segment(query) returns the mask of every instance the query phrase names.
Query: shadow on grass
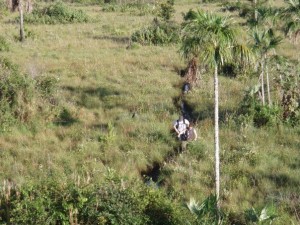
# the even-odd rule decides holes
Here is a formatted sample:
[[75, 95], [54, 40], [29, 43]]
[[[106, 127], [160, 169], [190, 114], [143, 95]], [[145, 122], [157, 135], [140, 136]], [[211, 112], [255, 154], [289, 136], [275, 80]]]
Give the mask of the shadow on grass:
[[111, 89], [105, 88], [107, 87], [89, 88], [74, 87], [68, 86], [64, 86], [63, 89], [67, 90], [73, 93], [83, 94], [87, 94], [93, 96], [97, 96], [101, 99], [107, 96], [114, 95], [118, 95], [122, 94], [118, 91]]
[[108, 129], [108, 124], [100, 123], [99, 124], [95, 124], [90, 126], [90, 128], [101, 131], [106, 132]]
[[117, 43], [125, 44], [129, 44], [130, 43], [130, 39], [129, 37], [125, 37], [109, 36], [94, 36], [93, 39], [98, 40], [110, 40]]
[[70, 112], [69, 112], [65, 107], [59, 115], [57, 119], [54, 123], [55, 125], [60, 126], [70, 126], [75, 123], [80, 121], [78, 120], [72, 116]]
[[164, 162], [153, 162], [151, 166], [147, 166], [147, 169], [140, 172], [140, 174], [142, 178], [146, 184], [151, 184], [151, 182], [154, 182], [158, 187], [166, 185], [165, 184], [165, 176], [169, 176], [171, 175], [171, 171], [162, 171], [164, 164], [168, 163], [174, 160], [177, 156], [185, 151], [186, 143], [178, 143], [178, 145], [172, 148], [174, 149], [168, 153], [165, 157], [163, 161]]
[[[191, 104], [186, 100], [184, 100], [179, 97], [173, 99], [173, 101], [176, 106], [176, 107], [180, 109], [182, 114], [191, 122], [195, 124], [196, 124], [200, 121], [202, 121], [208, 119], [214, 120], [214, 107], [213, 103], [206, 105], [206, 109], [204, 110], [199, 111], [195, 110], [196, 106], [197, 105]], [[232, 118], [232, 115], [236, 115], [236, 110], [230, 109], [219, 109], [219, 119], [220, 123], [224, 123], [228, 122], [228, 118]]]
[[147, 166], [147, 169], [140, 172], [141, 175], [144, 180], [145, 183], [152, 182], [150, 181], [157, 183], [158, 185], [162, 185], [160, 183], [163, 181], [159, 181], [159, 179], [161, 168], [161, 164], [157, 162], [154, 162], [151, 166]]
[[294, 187], [298, 187], [300, 186], [300, 182], [298, 180], [294, 179], [289, 176], [285, 174], [281, 174], [280, 173], [276, 174], [268, 174], [264, 176], [269, 179], [275, 184], [277, 188], [282, 187], [284, 188], [293, 186]]
[[84, 88], [78, 87], [64, 86], [63, 89], [68, 91], [73, 94], [71, 95], [73, 96], [77, 96], [77, 103], [78, 105], [89, 109], [98, 108], [101, 106], [101, 102], [104, 102], [106, 97], [113, 96], [120, 96], [122, 93], [119, 91], [112, 89], [104, 87], [92, 88]]

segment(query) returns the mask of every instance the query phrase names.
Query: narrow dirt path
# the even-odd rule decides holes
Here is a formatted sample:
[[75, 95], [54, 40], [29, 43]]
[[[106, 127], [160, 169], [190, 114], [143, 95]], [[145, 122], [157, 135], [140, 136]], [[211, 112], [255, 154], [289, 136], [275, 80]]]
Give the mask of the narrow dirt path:
[[[141, 175], [145, 183], [150, 183], [151, 181], [155, 182], [157, 186], [161, 186], [164, 185], [164, 180], [160, 178], [161, 171], [164, 166], [171, 161], [175, 161], [177, 156], [185, 150], [186, 146], [186, 142], [178, 142], [178, 145], [174, 146], [173, 145], [173, 150], [166, 156], [162, 163], [154, 162], [151, 167], [150, 167], [146, 170], [141, 172]], [[195, 120], [192, 115], [193, 115], [193, 108], [188, 105], [186, 99], [185, 101], [186, 94], [189, 90], [186, 89], [186, 83], [184, 83], [180, 86], [182, 86], [182, 90], [181, 94], [177, 97], [176, 96], [173, 100], [174, 105], [180, 110], [181, 114], [183, 117], [191, 122], [195, 122]]]

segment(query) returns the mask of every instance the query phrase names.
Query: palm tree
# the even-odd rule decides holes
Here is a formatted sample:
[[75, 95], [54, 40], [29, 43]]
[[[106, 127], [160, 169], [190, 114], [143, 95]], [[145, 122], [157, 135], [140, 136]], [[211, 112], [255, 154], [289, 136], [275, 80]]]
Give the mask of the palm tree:
[[215, 130], [214, 134], [215, 156], [215, 167], [216, 199], [217, 199], [216, 203], [217, 211], [220, 211], [220, 164], [219, 151], [220, 153], [219, 144], [219, 108], [218, 77], [219, 67], [230, 61], [237, 55], [243, 62], [249, 61], [249, 56], [247, 48], [241, 45], [239, 47], [236, 39], [237, 34], [236, 30], [232, 24], [230, 18], [226, 17], [223, 17], [198, 10], [197, 12], [190, 13], [190, 17], [187, 19], [182, 31], [182, 41], [181, 52], [186, 59], [201, 58], [203, 62], [207, 63], [210, 67], [214, 69], [214, 120]]
[[258, 21], [258, 17], [257, 4], [257, 0], [253, 0], [254, 15], [254, 21], [258, 22], [256, 21]]
[[264, 79], [264, 75], [266, 72], [267, 90], [268, 103], [269, 107], [271, 105], [270, 86], [268, 68], [268, 59], [272, 50], [276, 48], [280, 43], [282, 39], [280, 36], [276, 36], [271, 28], [267, 29], [260, 30], [256, 28], [253, 33], [254, 45], [254, 49], [258, 52], [260, 60], [260, 72], [261, 88], [262, 104], [265, 105], [265, 100]]
[[287, 19], [286, 26], [284, 29], [286, 35], [293, 39], [294, 43], [297, 43], [297, 39], [300, 34], [300, 0], [289, 0], [288, 3], [288, 5], [284, 11], [282, 15], [284, 19]]

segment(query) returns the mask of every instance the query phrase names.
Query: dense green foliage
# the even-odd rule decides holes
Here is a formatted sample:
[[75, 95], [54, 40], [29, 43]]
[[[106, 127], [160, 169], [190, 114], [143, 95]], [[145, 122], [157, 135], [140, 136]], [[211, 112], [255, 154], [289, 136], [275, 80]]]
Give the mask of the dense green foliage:
[[162, 22], [155, 20], [151, 25], [135, 32], [132, 34], [131, 39], [133, 42], [137, 42], [142, 44], [145, 45], [166, 45], [171, 43], [175, 43], [179, 42], [179, 27], [177, 24], [169, 22]]
[[5, 58], [0, 58], [0, 65], [1, 70], [0, 75], [0, 84], [1, 90], [0, 94], [1, 116], [0, 122], [1, 126], [1, 131], [8, 131], [13, 125], [21, 123], [29, 123], [38, 117], [44, 117], [44, 119], [50, 119], [46, 117], [54, 118], [56, 110], [54, 96], [55, 98], [55, 93], [56, 79], [46, 76], [40, 76], [34, 79], [25, 74], [21, 74], [17, 66]]
[[57, 2], [50, 5], [40, 9], [36, 9], [30, 14], [26, 14], [24, 19], [25, 23], [42, 24], [59, 24], [74, 23], [78, 23], [87, 22], [89, 19], [87, 15], [81, 10], [74, 10], [70, 8], [65, 4], [61, 2]]
[[0, 223], [25, 224], [93, 224], [128, 225], [130, 224], [141, 225], [150, 224], [148, 225], [161, 224], [169, 225], [178, 224], [185, 224], [194, 219], [189, 214], [186, 208], [177, 203], [170, 201], [168, 196], [154, 186], [146, 186], [139, 184], [132, 188], [132, 184], [115, 176], [110, 170], [106, 176], [106, 180], [101, 184], [84, 184], [76, 183], [64, 184], [49, 180], [44, 181], [39, 184], [27, 184], [19, 188], [6, 180], [1, 187], [0, 205], [2, 210], [0, 212]]
[[9, 45], [3, 36], [0, 36], [0, 52], [3, 51], [9, 51]]
[[133, 42], [137, 42], [144, 45], [165, 45], [173, 43], [178, 43], [180, 39], [180, 26], [175, 22], [171, 20], [175, 11], [174, 8], [174, 1], [169, 0], [166, 2], [161, 4], [158, 11], [158, 17], [162, 19], [155, 18], [152, 23], [152, 24], [148, 26], [136, 31], [131, 35], [131, 39]]

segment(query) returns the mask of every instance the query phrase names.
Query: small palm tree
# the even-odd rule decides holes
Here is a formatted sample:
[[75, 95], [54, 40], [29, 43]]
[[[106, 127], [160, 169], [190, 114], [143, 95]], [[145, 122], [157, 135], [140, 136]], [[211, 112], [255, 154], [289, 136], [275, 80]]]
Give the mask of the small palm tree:
[[235, 57], [239, 57], [240, 61], [247, 62], [250, 58], [246, 46], [238, 45], [237, 38], [237, 31], [233, 25], [231, 19], [228, 17], [224, 17], [205, 12], [198, 10], [199, 11], [189, 13], [189, 17], [187, 18], [182, 31], [182, 41], [181, 52], [184, 57], [188, 59], [199, 58], [205, 63], [214, 69], [214, 118], [215, 132], [214, 136], [215, 142], [215, 172], [216, 194], [216, 206], [219, 212], [220, 210], [220, 164], [219, 151], [220, 153], [219, 144], [219, 100], [218, 75], [220, 66], [232, 61]]
[[204, 224], [213, 224], [217, 222], [217, 214], [216, 208], [215, 206], [217, 201], [216, 196], [212, 195], [210, 195], [200, 204], [197, 202], [192, 197], [189, 202], [188, 204], [187, 202], [187, 206], [191, 213], [195, 214], [197, 217], [198, 221], [202, 222]]
[[246, 216], [246, 219], [250, 222], [254, 224], [260, 225], [265, 224], [272, 224], [273, 220], [277, 218], [278, 217], [275, 212], [275, 208], [271, 206], [266, 206], [260, 211], [258, 211], [253, 208], [250, 209], [245, 212]]
[[264, 74], [266, 73], [268, 102], [269, 106], [271, 105], [270, 86], [268, 68], [268, 58], [271, 52], [271, 50], [273, 50], [281, 43], [282, 39], [280, 36], [276, 36], [273, 31], [272, 29], [260, 29], [256, 28], [253, 33], [254, 46], [253, 44], [253, 46], [257, 53], [258, 53], [260, 60], [260, 67], [261, 71], [260, 72], [261, 89], [262, 104], [265, 105], [265, 100], [264, 79]]
[[286, 24], [284, 28], [284, 31], [287, 36], [291, 39], [293, 39], [293, 43], [297, 43], [297, 39], [300, 34], [300, 0], [290, 0], [288, 1], [288, 5], [285, 9], [282, 15], [283, 18], [286, 19]]

